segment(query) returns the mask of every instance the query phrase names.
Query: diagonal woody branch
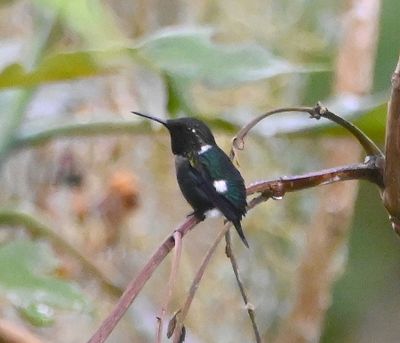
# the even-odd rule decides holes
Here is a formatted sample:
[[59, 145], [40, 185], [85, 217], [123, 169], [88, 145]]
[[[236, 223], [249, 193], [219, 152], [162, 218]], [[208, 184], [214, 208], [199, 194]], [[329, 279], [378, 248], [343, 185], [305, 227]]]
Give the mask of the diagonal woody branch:
[[150, 278], [156, 269], [172, 249], [175, 245], [174, 236], [176, 230], [180, 233], [182, 238], [200, 221], [193, 216], [191, 216], [170, 235], [169, 235], [155, 252], [139, 273], [130, 283], [115, 306], [113, 310], [108, 317], [104, 320], [99, 328], [93, 336], [89, 339], [88, 343], [102, 343], [106, 340], [127, 310], [136, 298], [146, 283]]
[[[380, 167], [376, 164], [374, 158], [367, 163], [345, 166], [337, 168], [333, 168], [298, 176], [277, 179], [275, 180], [258, 182], [251, 185], [247, 188], [247, 195], [252, 195], [257, 193], [261, 194], [249, 202], [249, 207], [252, 208], [272, 197], [279, 197], [284, 195], [285, 193], [327, 184], [343, 181], [361, 179], [366, 180], [378, 185], [382, 185], [382, 180]], [[119, 321], [136, 298], [146, 283], [160, 264], [173, 248], [175, 244], [174, 239], [174, 233], [171, 233], [164, 241], [154, 253], [149, 260], [136, 277], [132, 280], [115, 306], [113, 310], [90, 339], [87, 343], [103, 343], [109, 336]], [[198, 220], [193, 216], [189, 218], [174, 231], [179, 231], [182, 238], [193, 228], [198, 224]]]
[[211, 259], [215, 252], [218, 245], [230, 228], [232, 224], [227, 223], [220, 231], [213, 243], [205, 255], [202, 261], [189, 290], [189, 293], [181, 310], [179, 310], [177, 314], [178, 320], [176, 326], [173, 331], [173, 343], [180, 343], [182, 336], [182, 330], [184, 327], [183, 323], [188, 313], [193, 300], [201, 281], [207, 267]]

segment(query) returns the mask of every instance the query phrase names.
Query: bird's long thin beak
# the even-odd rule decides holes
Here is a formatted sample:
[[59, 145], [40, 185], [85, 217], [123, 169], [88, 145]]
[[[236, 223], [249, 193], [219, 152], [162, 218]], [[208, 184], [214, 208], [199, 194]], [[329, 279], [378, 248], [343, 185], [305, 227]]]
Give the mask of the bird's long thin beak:
[[159, 118], [145, 114], [144, 114], [137, 112], [133, 111], [130, 113], [132, 113], [139, 116], [152, 120], [158, 122], [162, 124], [166, 127], [168, 127], [168, 126], [167, 122]]

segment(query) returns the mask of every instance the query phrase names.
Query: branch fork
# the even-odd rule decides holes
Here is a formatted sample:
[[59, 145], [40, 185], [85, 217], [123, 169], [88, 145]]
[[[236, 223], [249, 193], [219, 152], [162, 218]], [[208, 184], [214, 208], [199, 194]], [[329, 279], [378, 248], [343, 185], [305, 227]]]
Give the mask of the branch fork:
[[[319, 103], [313, 107], [290, 107], [272, 110], [253, 120], [241, 129], [238, 134], [234, 137], [230, 154], [231, 158], [235, 159], [235, 150], [244, 150], [244, 138], [255, 125], [270, 115], [285, 112], [304, 112], [309, 114], [311, 118], [319, 120], [322, 116], [340, 125], [350, 132], [361, 144], [369, 158], [363, 163], [342, 166], [296, 176], [278, 178], [274, 180], [257, 182], [250, 185], [247, 189], [247, 195], [259, 194], [249, 202], [248, 210], [271, 198], [281, 199], [286, 193], [341, 181], [365, 179], [383, 188], [383, 172], [382, 168], [384, 156], [375, 143], [358, 128], [349, 122], [331, 112]], [[175, 281], [179, 263], [181, 239], [200, 221], [192, 215], [166, 239], [153, 255], [135, 279], [130, 283], [112, 312], [88, 342], [89, 343], [103, 343], [110, 334], [128, 308], [132, 303], [160, 263], [175, 246], [175, 255], [169, 281], [167, 295], [158, 317], [156, 343], [161, 342], [163, 321]], [[173, 337], [173, 343], [183, 342], [186, 331], [183, 323], [206, 268], [219, 243], [225, 235], [226, 239], [226, 254], [230, 259], [241, 294], [250, 318], [257, 343], [262, 341], [256, 323], [253, 305], [249, 301], [245, 290], [241, 282], [235, 257], [230, 245], [229, 222], [219, 233], [214, 242], [205, 256], [191, 286], [188, 297], [185, 302], [183, 307], [175, 313], [168, 326], [167, 337]]]

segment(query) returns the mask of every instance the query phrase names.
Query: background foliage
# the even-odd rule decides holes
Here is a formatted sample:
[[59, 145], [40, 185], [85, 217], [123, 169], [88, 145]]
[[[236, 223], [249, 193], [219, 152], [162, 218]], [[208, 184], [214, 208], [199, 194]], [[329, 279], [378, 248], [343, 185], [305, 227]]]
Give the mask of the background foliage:
[[[393, 0], [382, 0], [379, 41], [375, 64], [374, 93], [362, 98], [332, 97], [333, 74], [340, 35], [340, 20], [346, 4], [339, 2], [299, 0], [293, 1], [203, 1], [193, 2], [153, 0], [119, 1], [14, 0], [0, 2], [0, 190], [0, 311], [3, 319], [27, 328], [45, 341], [72, 342], [87, 340], [115, 301], [115, 294], [101, 287], [103, 278], [82, 264], [82, 258], [89, 257], [115, 285], [125, 286], [159, 243], [190, 212], [176, 185], [168, 137], [164, 131], [129, 115], [132, 109], [163, 116], [195, 115], [210, 123], [222, 147], [227, 151], [233, 132], [256, 115], [274, 107], [304, 104], [313, 105], [320, 99], [332, 110], [353, 120], [369, 135], [383, 145], [387, 91], [391, 74], [398, 52], [400, 2]], [[397, 319], [400, 307], [398, 257], [398, 242], [391, 230], [375, 189], [370, 185], [363, 185], [359, 194], [348, 249], [337, 256], [339, 262], [348, 258], [348, 264], [335, 288], [322, 342], [396, 342], [400, 335]], [[234, 236], [241, 271], [257, 313], [259, 324], [265, 338], [273, 337], [292, 304], [296, 268], [304, 246], [304, 237], [317, 204], [316, 191], [310, 190], [268, 203], [250, 214], [243, 223], [252, 249], [246, 251]], [[241, 170], [246, 182], [304, 172], [328, 166], [330, 159], [323, 155], [323, 146], [345, 132], [322, 123], [313, 123], [301, 117], [291, 116], [267, 120], [249, 141], [245, 152], [240, 155]], [[209, 267], [189, 316], [188, 342], [241, 342], [249, 340], [252, 333], [222, 247]], [[168, 266], [164, 265], [109, 340], [116, 342], [146, 342], [153, 338], [155, 317], [163, 297], [160, 287], [168, 278]], [[185, 240], [179, 284], [172, 306], [178, 307], [187, 291], [199, 260], [213, 239], [219, 219], [204, 222]], [[77, 258], [53, 236], [60, 237], [85, 255]], [[20, 211], [28, 215], [20, 220]]]

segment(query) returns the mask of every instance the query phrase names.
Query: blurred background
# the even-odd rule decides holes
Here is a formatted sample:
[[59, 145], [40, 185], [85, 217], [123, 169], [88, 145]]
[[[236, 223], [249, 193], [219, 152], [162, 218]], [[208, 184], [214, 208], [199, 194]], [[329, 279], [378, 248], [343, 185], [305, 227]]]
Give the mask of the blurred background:
[[[400, 30], [398, 23], [399, 0], [312, 1], [308, 0], [195, 0], [78, 1], [56, 0], [0, 0], [0, 342], [83, 342], [89, 339], [116, 302], [119, 294], [169, 233], [182, 222], [191, 210], [181, 195], [176, 180], [168, 133], [161, 127], [130, 115], [132, 109], [165, 118], [193, 115], [206, 121], [215, 133], [219, 145], [228, 152], [233, 135], [247, 122], [271, 108], [302, 105], [311, 107], [321, 100], [330, 110], [355, 122], [382, 147], [390, 77], [398, 58]], [[398, 239], [393, 232], [373, 184], [349, 182], [290, 194], [279, 200], [271, 200], [250, 211], [242, 223], [251, 248], [246, 250], [234, 232], [233, 246], [264, 342], [398, 342], [400, 338], [400, 252]], [[322, 121], [315, 122], [302, 113], [272, 117], [262, 122], [248, 137], [244, 151], [239, 153], [240, 169], [247, 184], [360, 161], [365, 157], [349, 134]], [[253, 332], [222, 243], [207, 269], [186, 321], [187, 342], [253, 342]], [[108, 340], [112, 342], [148, 342], [154, 340], [156, 317], [165, 295], [171, 262], [167, 257]], [[202, 223], [185, 238], [179, 275], [168, 316], [182, 305], [200, 261], [222, 226], [222, 219], [211, 219]]]

